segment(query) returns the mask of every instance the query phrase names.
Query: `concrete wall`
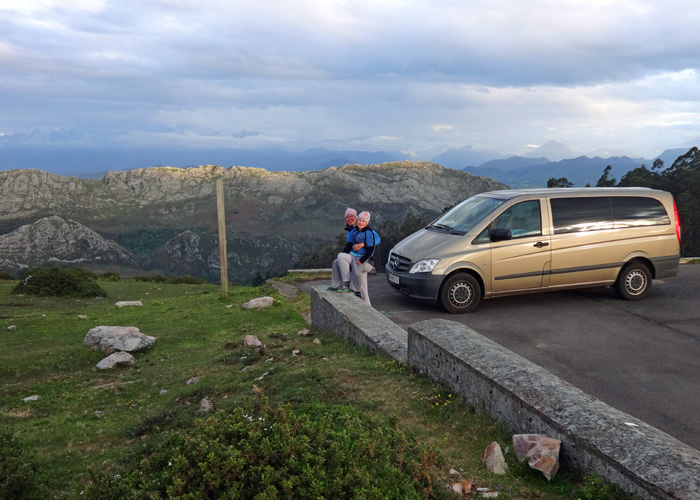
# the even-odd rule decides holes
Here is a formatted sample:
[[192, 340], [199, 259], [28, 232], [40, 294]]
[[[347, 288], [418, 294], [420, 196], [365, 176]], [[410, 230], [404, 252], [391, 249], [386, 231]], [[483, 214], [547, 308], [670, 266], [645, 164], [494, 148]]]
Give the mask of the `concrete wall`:
[[473, 408], [482, 410], [496, 420], [506, 423], [514, 433], [540, 433], [562, 440], [560, 460], [563, 466], [573, 468], [585, 474], [595, 470], [604, 480], [618, 485], [629, 493], [644, 498], [700, 500], [700, 452], [633, 417], [615, 409], [586, 394], [540, 367], [493, 342], [460, 323], [444, 320], [430, 320], [411, 325], [407, 333], [380, 313], [352, 295], [326, 291], [325, 287], [315, 286], [311, 292], [312, 324], [322, 330], [336, 333], [376, 352], [383, 352], [448, 386]]

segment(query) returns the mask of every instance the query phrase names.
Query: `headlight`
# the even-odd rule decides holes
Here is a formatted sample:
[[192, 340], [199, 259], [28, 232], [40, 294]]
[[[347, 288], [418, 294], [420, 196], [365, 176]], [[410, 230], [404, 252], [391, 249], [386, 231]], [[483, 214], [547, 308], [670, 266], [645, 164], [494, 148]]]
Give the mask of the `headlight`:
[[441, 259], [425, 259], [427, 260], [422, 260], [413, 265], [413, 266], [409, 272], [409, 274], [422, 273], [427, 272], [431, 272], [439, 261]]

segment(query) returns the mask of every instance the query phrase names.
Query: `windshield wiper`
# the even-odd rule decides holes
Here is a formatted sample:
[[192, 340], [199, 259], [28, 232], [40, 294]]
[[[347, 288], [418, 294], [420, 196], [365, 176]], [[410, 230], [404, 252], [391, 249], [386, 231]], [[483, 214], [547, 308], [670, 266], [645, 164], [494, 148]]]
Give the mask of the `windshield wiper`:
[[450, 226], [443, 224], [434, 224], [429, 227], [439, 228], [437, 229], [443, 229], [449, 231], [453, 231], [453, 228]]

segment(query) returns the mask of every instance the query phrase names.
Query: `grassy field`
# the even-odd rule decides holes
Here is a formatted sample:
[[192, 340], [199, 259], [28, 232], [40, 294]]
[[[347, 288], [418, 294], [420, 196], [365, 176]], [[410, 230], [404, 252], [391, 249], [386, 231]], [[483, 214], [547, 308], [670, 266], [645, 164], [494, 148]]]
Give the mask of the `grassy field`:
[[[227, 299], [221, 299], [215, 285], [173, 285], [131, 282], [100, 282], [108, 297], [100, 299], [83, 299], [21, 296], [9, 293], [15, 282], [0, 281], [0, 428], [14, 435], [14, 453], [34, 468], [30, 480], [45, 488], [53, 498], [83, 498], [95, 474], [105, 474], [117, 481], [121, 474], [161, 442], [166, 434], [191, 429], [196, 421], [214, 414], [200, 412], [200, 401], [208, 397], [216, 411], [228, 413], [250, 401], [255, 392], [264, 394], [272, 405], [347, 407], [363, 413], [380, 422], [393, 423], [420, 442], [437, 446], [441, 456], [430, 464], [439, 480], [434, 486], [436, 492], [460, 479], [498, 491], [501, 499], [554, 499], [607, 498], [603, 487], [585, 486], [563, 472], [550, 482], [515, 459], [512, 450], [505, 451], [510, 470], [504, 477], [492, 474], [481, 464], [481, 454], [489, 443], [497, 440], [504, 450], [512, 446], [506, 429], [470, 410], [445, 388], [407, 370], [391, 358], [376, 356], [333, 335], [309, 327], [300, 313], [309, 310], [309, 296], [286, 300], [270, 286], [232, 288]], [[101, 325], [135, 326], [158, 339], [150, 350], [135, 354], [136, 366], [99, 371], [95, 366], [105, 355], [82, 345], [88, 329]], [[244, 310], [242, 303], [265, 294], [275, 297], [274, 305], [264, 310]], [[263, 349], [242, 346], [244, 336], [255, 335], [265, 344]], [[143, 307], [116, 308], [113, 303], [122, 300], [142, 300]], [[449, 477], [450, 469], [460, 472], [461, 478]], [[26, 403], [22, 399], [36, 395], [40, 399]], [[304, 328], [310, 328], [311, 335], [297, 335]], [[187, 385], [186, 381], [197, 376], [199, 383]]]

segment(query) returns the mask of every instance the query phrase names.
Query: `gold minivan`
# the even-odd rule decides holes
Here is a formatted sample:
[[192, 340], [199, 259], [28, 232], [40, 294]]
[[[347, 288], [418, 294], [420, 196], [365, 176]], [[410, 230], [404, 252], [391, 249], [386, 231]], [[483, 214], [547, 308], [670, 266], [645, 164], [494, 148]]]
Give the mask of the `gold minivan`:
[[404, 239], [391, 250], [386, 268], [387, 281], [396, 291], [417, 299], [440, 303], [450, 313], [465, 313], [473, 310], [482, 299], [525, 293], [591, 287], [614, 286], [619, 295], [628, 300], [641, 300], [650, 293], [652, 279], [676, 276], [680, 258], [680, 228], [675, 201], [670, 193], [646, 188], [548, 188], [544, 189], [517, 189], [481, 193], [467, 199], [442, 215], [428, 226]]

